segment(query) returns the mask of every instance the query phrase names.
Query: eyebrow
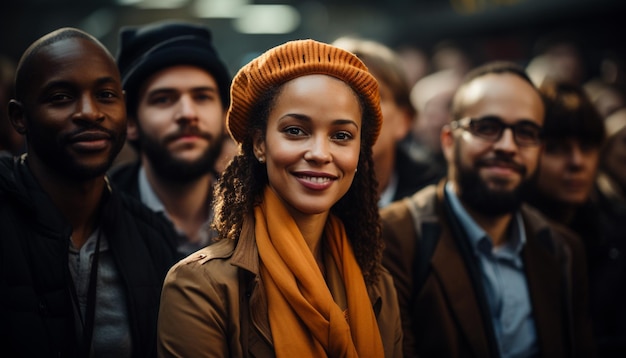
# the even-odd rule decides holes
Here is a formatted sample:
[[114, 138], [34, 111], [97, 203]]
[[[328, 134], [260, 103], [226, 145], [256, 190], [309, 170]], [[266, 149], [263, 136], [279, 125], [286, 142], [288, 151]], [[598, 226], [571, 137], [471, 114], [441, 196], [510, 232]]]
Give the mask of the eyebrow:
[[[288, 113], [279, 118], [279, 122], [289, 117], [302, 121], [309, 123], [313, 122], [312, 118], [306, 115], [294, 113]], [[347, 119], [336, 119], [332, 121], [333, 126], [334, 125], [351, 125], [355, 127], [356, 129], [360, 129], [357, 123], [353, 120]]]
[[[64, 78], [59, 80], [53, 80], [45, 84], [42, 88], [41, 93], [44, 94], [53, 89], [58, 88], [74, 88], [78, 87], [75, 81], [65, 80]], [[106, 76], [108, 77], [103, 77], [99, 78], [95, 81], [96, 86], [101, 86], [106, 84], [119, 82], [113, 77]]]
[[[497, 115], [483, 115], [485, 116], [475, 117], [463, 117], [465, 118], [469, 118], [470, 120], [474, 120], [493, 119], [498, 120], [501, 122], [506, 123], [506, 121], [501, 117]], [[515, 124], [527, 123], [534, 124], [541, 127], [542, 125], [538, 123], [534, 120], [527, 118], [519, 118], [515, 120]]]
[[[173, 87], [164, 87], [160, 88], [157, 88], [147, 93], [148, 97], [156, 94], [164, 94], [181, 92], [180, 89]], [[199, 86], [197, 87], [192, 87], [189, 89], [185, 89], [185, 91], [189, 90], [192, 92], [207, 92], [218, 93], [218, 89], [212, 86]]]

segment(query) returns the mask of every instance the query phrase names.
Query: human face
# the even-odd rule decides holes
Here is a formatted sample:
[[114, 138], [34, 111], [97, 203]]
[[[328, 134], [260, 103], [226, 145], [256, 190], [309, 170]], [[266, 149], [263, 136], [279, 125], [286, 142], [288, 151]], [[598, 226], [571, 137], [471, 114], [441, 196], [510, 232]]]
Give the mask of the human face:
[[[462, 128], [452, 129], [447, 125], [442, 132], [442, 147], [449, 164], [449, 171], [451, 179], [455, 185], [455, 189], [465, 204], [476, 210], [489, 213], [508, 212], [519, 204], [520, 191], [534, 174], [537, 168], [541, 146], [520, 146], [516, 143], [511, 128], [505, 129], [501, 137], [494, 142], [474, 135], [469, 131]], [[541, 127], [543, 123], [544, 111], [542, 101], [538, 93], [529, 83], [512, 74], [488, 74], [474, 80], [461, 89], [462, 117], [478, 118], [497, 117], [505, 124], [512, 125], [526, 121], [533, 123]], [[499, 209], [496, 200], [504, 201]], [[473, 187], [464, 187], [473, 182]], [[482, 198], [475, 194], [480, 192]]]
[[350, 189], [358, 164], [361, 141], [362, 113], [357, 96], [349, 86], [336, 78], [324, 75], [307, 75], [287, 82], [283, 86], [269, 114], [268, 122], [264, 137], [258, 132], [254, 140], [254, 150], [257, 158], [263, 158], [267, 167], [269, 186], [285, 204], [294, 218], [298, 218], [304, 215], [327, 214], [330, 209]]
[[213, 76], [201, 68], [185, 65], [166, 68], [148, 78], [140, 91], [137, 113], [137, 121], [129, 121], [129, 139], [139, 139], [144, 159], [144, 165], [149, 165], [162, 177], [180, 181], [192, 180], [209, 172], [213, 167], [221, 151], [223, 132], [224, 112], [217, 84]]
[[537, 189], [543, 194], [558, 202], [573, 205], [579, 205], [585, 203], [589, 197], [595, 180], [599, 158], [599, 146], [586, 143], [574, 138], [569, 138], [558, 140], [546, 140], [544, 152], [542, 152], [540, 164], [537, 176]]
[[379, 81], [380, 103], [382, 114], [384, 118], [380, 133], [377, 140], [372, 149], [375, 168], [379, 184], [384, 185], [388, 184], [388, 178], [390, 177], [395, 165], [395, 154], [397, 143], [406, 136], [409, 130], [411, 121], [410, 114], [404, 109], [398, 105], [389, 86]]
[[37, 169], [54, 172], [58, 175], [73, 180], [87, 180], [103, 175], [110, 166], [123, 145], [126, 133], [126, 111], [119, 73], [113, 58], [101, 47], [89, 40], [78, 37], [74, 37], [61, 40], [45, 46], [37, 52], [27, 70], [32, 72], [26, 96], [21, 104], [16, 102], [12, 106], [11, 114], [13, 122], [18, 126], [23, 127], [27, 136], [29, 163]]
[[409, 113], [397, 104], [393, 96], [391, 89], [385, 84], [379, 81], [380, 103], [382, 114], [384, 118], [380, 133], [373, 147], [373, 155], [375, 162], [380, 158], [384, 160], [386, 157], [386, 153], [395, 151], [397, 142], [404, 138], [408, 132], [411, 120]]
[[607, 144], [607, 148], [603, 156], [604, 163], [603, 165], [605, 169], [622, 188], [626, 188], [626, 128], [624, 128], [611, 137], [610, 141]]

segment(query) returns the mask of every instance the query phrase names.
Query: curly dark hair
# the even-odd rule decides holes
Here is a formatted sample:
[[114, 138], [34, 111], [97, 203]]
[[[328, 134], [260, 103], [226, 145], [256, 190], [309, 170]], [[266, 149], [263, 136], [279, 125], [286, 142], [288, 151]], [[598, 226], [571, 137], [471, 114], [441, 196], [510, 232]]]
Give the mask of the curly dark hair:
[[[331, 208], [331, 213], [342, 221], [367, 285], [372, 285], [377, 281], [384, 246], [381, 234], [377, 189], [378, 185], [373, 168], [372, 149], [374, 142], [374, 136], [376, 117], [365, 104], [366, 99], [357, 94], [363, 114], [363, 121], [358, 169], [353, 182], [347, 193]], [[270, 112], [283, 86], [269, 88], [256, 104], [251, 112], [255, 114], [255, 119], [250, 121], [247, 135], [241, 146], [241, 150], [225, 170], [217, 183], [214, 206], [216, 215], [213, 225], [219, 235], [218, 239], [237, 239], [242, 231], [243, 217], [253, 214], [254, 207], [261, 202], [264, 188], [269, 184], [266, 166], [258, 162], [253, 152], [252, 135], [257, 131], [265, 133]]]

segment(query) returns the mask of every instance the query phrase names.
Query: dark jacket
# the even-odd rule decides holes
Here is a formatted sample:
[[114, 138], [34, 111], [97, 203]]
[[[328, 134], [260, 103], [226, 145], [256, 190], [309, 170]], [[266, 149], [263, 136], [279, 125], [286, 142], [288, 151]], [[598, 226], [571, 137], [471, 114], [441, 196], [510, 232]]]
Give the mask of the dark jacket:
[[410, 156], [400, 145], [396, 150], [396, 161], [395, 168], [398, 181], [397, 188], [392, 201], [396, 201], [409, 196], [429, 185], [437, 183], [445, 174], [446, 168], [441, 166], [434, 161], [418, 161]]
[[[382, 210], [383, 234], [386, 245], [384, 263], [394, 277], [404, 328], [404, 356], [443, 357], [498, 357], [498, 353], [489, 311], [481, 288], [471, 282], [481, 282], [473, 253], [463, 248], [464, 243], [452, 232], [450, 212], [444, 199], [444, 180], [438, 186], [432, 185], [418, 192], [414, 196], [392, 204]], [[586, 264], [582, 242], [565, 228], [550, 223], [534, 209], [524, 205], [521, 209], [527, 240], [521, 254], [525, 268], [541, 357], [595, 357], [588, 307]], [[436, 244], [425, 279], [419, 288], [415, 287], [414, 265], [419, 265], [418, 243], [432, 242], [434, 236]], [[411, 210], [419, 217], [419, 222], [414, 222]], [[415, 206], [409, 204], [408, 200], [414, 200]]]
[[[113, 185], [121, 190], [126, 194], [141, 202], [139, 183], [139, 172], [141, 168], [141, 161], [137, 161], [119, 166], [110, 171], [109, 176]], [[217, 233], [210, 225], [212, 221], [213, 214], [211, 211], [207, 220], [200, 230], [199, 235], [203, 238], [196, 242], [191, 242], [184, 232], [176, 230], [178, 235], [177, 244], [179, 253], [184, 257], [194, 252], [207, 245], [212, 244], [217, 236]], [[168, 218], [165, 219], [174, 227], [174, 223]], [[163, 212], [158, 214], [165, 215]]]
[[[70, 292], [71, 278], [68, 266], [69, 238], [73, 230], [32, 175], [23, 158], [0, 159], [0, 344], [3, 357], [75, 357], [77, 344], [74, 324], [75, 320]], [[175, 248], [175, 233], [165, 221], [138, 203], [114, 190], [107, 195], [103, 206], [100, 226], [107, 239], [125, 289], [134, 357], [154, 357], [156, 353], [156, 324], [162, 283], [168, 270], [178, 259]]]
[[140, 197], [138, 179], [139, 171], [141, 167], [141, 161], [139, 161], [123, 164], [112, 169], [109, 174], [110, 179], [113, 184], [127, 194], [139, 201], [140, 201]]
[[[259, 257], [254, 234], [254, 218], [248, 217], [244, 222], [239, 240], [222, 240], [193, 254], [173, 267], [168, 274], [163, 289], [163, 302], [159, 318], [159, 357], [181, 356], [186, 357], [275, 357], [268, 313], [267, 298], [260, 274]], [[402, 330], [393, 280], [387, 271], [383, 270], [376, 284], [368, 287], [368, 292], [378, 324], [386, 357], [402, 357]]]
[[588, 251], [591, 311], [598, 350], [600, 357], [626, 357], [626, 305], [623, 301], [626, 297], [626, 202], [621, 194], [617, 190], [617, 185], [606, 174], [600, 173], [592, 204], [593, 215], [598, 218], [597, 235], [583, 237]]

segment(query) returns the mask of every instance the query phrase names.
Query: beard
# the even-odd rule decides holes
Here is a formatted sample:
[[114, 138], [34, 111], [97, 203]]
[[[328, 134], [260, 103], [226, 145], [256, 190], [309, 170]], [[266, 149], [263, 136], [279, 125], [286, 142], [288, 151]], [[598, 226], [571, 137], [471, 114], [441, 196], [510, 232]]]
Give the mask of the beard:
[[[182, 183], [193, 181], [205, 175], [214, 171], [214, 166], [221, 153], [223, 140], [222, 135], [214, 136], [205, 132], [201, 132], [195, 127], [191, 127], [168, 136], [161, 142], [150, 137], [139, 128], [140, 134], [140, 145], [141, 149], [148, 159], [153, 169], [157, 175], [167, 181]], [[180, 137], [189, 134], [193, 134], [201, 137], [207, 140], [209, 145], [199, 158], [192, 161], [177, 159], [167, 148], [167, 143]]]
[[[458, 184], [459, 196], [463, 203], [473, 210], [484, 215], [493, 216], [497, 216], [512, 213], [518, 210], [523, 202], [523, 198], [529, 189], [531, 178], [525, 178], [527, 171], [525, 167], [504, 156], [496, 156], [496, 158], [479, 160], [475, 163], [474, 167], [470, 168], [464, 166], [460, 163], [459, 148], [457, 145], [455, 156], [455, 165], [457, 169], [456, 176], [456, 180]], [[518, 171], [523, 179], [517, 187], [510, 189], [491, 188], [479, 174], [480, 167], [491, 165], [495, 161], [501, 163], [506, 163], [513, 168]]]

